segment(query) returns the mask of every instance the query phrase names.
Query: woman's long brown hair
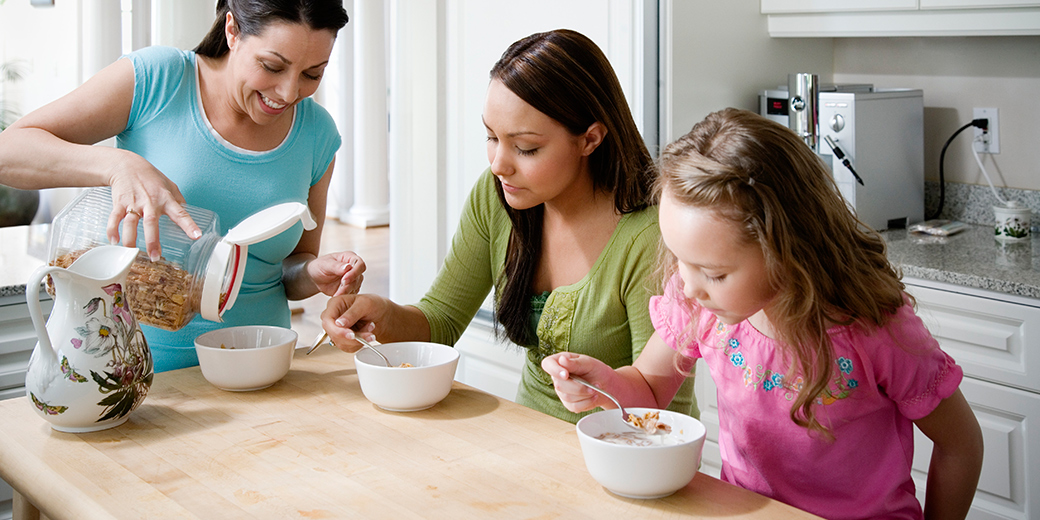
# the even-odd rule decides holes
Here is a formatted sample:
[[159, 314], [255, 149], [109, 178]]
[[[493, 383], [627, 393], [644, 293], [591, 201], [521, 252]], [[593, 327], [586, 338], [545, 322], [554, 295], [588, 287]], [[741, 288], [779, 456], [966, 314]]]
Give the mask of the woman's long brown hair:
[[[716, 214], [737, 224], [744, 232], [742, 239], [759, 245], [766, 259], [767, 278], [763, 281], [777, 292], [767, 311], [785, 358], [792, 363], [791, 372], [803, 378], [804, 384], [789, 411], [793, 422], [830, 437], [830, 431], [817, 420], [813, 404], [828, 388], [835, 362], [831, 340], [826, 330], [835, 325], [854, 325], [875, 331], [904, 303], [904, 285], [886, 257], [885, 244], [880, 235], [858, 220], [845, 202], [823, 161], [789, 129], [755, 113], [730, 108], [710, 114], [687, 134], [665, 148], [659, 161], [660, 176], [655, 187], [655, 194], [666, 192], [681, 204], [714, 210]], [[674, 272], [674, 256], [665, 265]]]
[[[614, 194], [615, 207], [621, 214], [636, 211], [649, 206], [655, 166], [634, 121], [619, 82], [606, 56], [589, 38], [575, 31], [562, 29], [531, 35], [512, 44], [490, 71], [491, 79], [500, 81], [512, 92], [536, 109], [558, 122], [574, 135], [582, 135], [594, 122], [600, 122], [607, 129], [605, 139], [588, 158], [594, 189]], [[500, 183], [495, 182], [499, 197], [513, 223], [504, 268], [496, 288], [496, 318], [510, 340], [527, 348], [537, 348], [538, 341], [530, 327], [532, 285], [541, 257], [543, 205], [524, 210], [515, 210], [507, 205]]]

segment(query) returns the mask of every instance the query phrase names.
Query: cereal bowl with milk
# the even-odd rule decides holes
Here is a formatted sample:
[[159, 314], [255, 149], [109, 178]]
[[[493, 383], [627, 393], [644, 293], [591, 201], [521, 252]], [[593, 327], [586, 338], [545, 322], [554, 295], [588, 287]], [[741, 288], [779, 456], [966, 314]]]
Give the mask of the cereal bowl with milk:
[[627, 498], [648, 499], [667, 497], [687, 485], [693, 478], [699, 468], [706, 429], [700, 421], [687, 415], [667, 410], [625, 407], [630, 414], [643, 417], [657, 413], [657, 424], [664, 426], [653, 433], [638, 431], [623, 422], [621, 412], [616, 409], [603, 410], [584, 417], [577, 423], [576, 428], [586, 467], [593, 478], [611, 493]]

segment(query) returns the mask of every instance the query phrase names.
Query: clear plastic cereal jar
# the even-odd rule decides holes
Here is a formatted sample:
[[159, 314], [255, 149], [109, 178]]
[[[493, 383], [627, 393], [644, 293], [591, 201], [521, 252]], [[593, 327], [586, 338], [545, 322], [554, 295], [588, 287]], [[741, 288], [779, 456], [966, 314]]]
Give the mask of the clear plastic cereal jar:
[[[197, 315], [211, 321], [219, 322], [224, 312], [232, 306], [240, 289], [246, 262], [248, 245], [275, 236], [302, 219], [305, 229], [314, 229], [315, 223], [305, 205], [297, 203], [284, 203], [261, 211], [244, 220], [229, 231], [227, 235], [221, 236], [218, 216], [211, 211], [189, 205], [183, 205], [202, 232], [200, 239], [192, 240], [166, 215], [160, 216], [159, 235], [162, 257], [153, 263], [147, 255], [143, 227], [139, 222], [137, 233], [139, 253], [128, 276], [126, 292], [129, 305], [139, 322], [172, 331], [179, 330]], [[86, 251], [95, 247], [108, 244], [106, 227], [112, 208], [110, 187], [100, 187], [86, 190], [59, 213], [52, 224], [48, 258], [51, 265], [67, 267]]]

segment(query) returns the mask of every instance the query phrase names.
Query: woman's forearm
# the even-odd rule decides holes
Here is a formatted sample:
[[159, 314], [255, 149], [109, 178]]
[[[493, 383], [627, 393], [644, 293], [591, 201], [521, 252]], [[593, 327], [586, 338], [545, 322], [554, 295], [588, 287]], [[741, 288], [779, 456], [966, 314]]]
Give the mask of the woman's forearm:
[[319, 288], [307, 272], [307, 263], [315, 259], [316, 255], [309, 253], [297, 253], [286, 258], [283, 262], [283, 273], [282, 280], [285, 287], [286, 295], [289, 300], [300, 300], [308, 298], [318, 293]]
[[118, 164], [130, 164], [129, 152], [106, 146], [81, 145], [67, 142], [42, 129], [29, 127], [12, 126], [0, 134], [0, 183], [20, 189], [39, 189], [59, 187], [76, 187], [109, 185], [112, 170], [118, 168]]

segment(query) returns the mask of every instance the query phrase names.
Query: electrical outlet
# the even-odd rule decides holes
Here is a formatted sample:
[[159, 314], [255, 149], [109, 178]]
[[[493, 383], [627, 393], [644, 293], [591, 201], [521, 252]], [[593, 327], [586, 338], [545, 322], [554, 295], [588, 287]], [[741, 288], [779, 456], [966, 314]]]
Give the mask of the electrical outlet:
[[988, 131], [984, 134], [978, 127], [973, 127], [974, 137], [977, 138], [982, 134], [982, 142], [975, 140], [973, 144], [975, 151], [979, 153], [999, 154], [1000, 150], [999, 145], [999, 135], [998, 112], [998, 108], [973, 108], [973, 119], [979, 119], [984, 118], [988, 119]]

